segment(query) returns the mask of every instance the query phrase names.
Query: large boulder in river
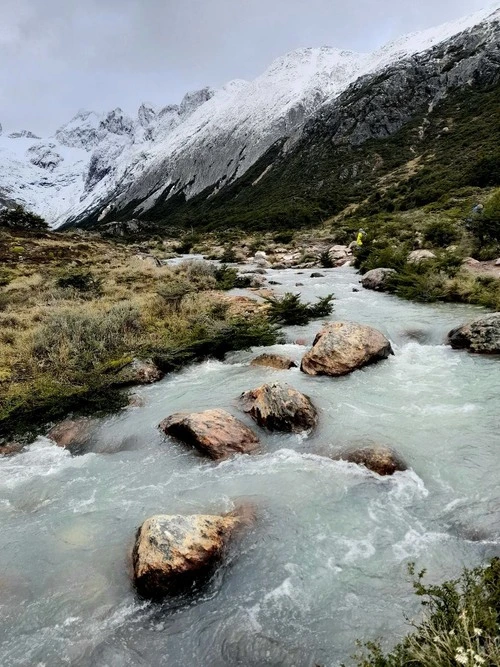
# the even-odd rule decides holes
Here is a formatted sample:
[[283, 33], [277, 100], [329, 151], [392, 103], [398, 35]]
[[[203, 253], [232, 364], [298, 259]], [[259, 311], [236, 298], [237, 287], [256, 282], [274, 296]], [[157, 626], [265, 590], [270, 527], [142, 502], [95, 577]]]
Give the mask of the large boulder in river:
[[74, 453], [80, 452], [86, 449], [91, 441], [97, 426], [97, 420], [87, 417], [77, 417], [73, 419], [66, 419], [54, 425], [47, 434], [47, 437], [59, 446], [67, 449]]
[[302, 359], [301, 370], [309, 375], [315, 376], [319, 375], [342, 376], [362, 367], [386, 358], [393, 353], [389, 340], [379, 331], [369, 326], [351, 322], [333, 322], [326, 325], [317, 335], [311, 348]]
[[500, 312], [481, 317], [469, 323], [456, 328], [449, 332], [448, 337], [448, 343], [455, 349], [468, 349], [473, 352], [489, 354], [500, 354]]
[[387, 287], [388, 278], [396, 273], [395, 269], [387, 268], [377, 268], [369, 271], [363, 275], [361, 282], [364, 288], [379, 291], [386, 291]]
[[293, 360], [287, 357], [281, 355], [268, 353], [264, 353], [257, 357], [252, 360], [251, 363], [252, 366], [259, 366], [270, 367], [279, 370], [287, 370], [291, 368], [298, 366]]
[[253, 431], [229, 413], [221, 409], [213, 409], [197, 413], [176, 413], [161, 422], [160, 427], [165, 433], [197, 449], [202, 453], [215, 460], [225, 459], [236, 453], [253, 453], [258, 450], [259, 440]]
[[309, 398], [286, 384], [273, 383], [266, 384], [242, 394], [241, 399], [244, 411], [250, 414], [259, 425], [272, 431], [299, 432], [311, 429], [317, 424], [317, 412]]
[[400, 456], [393, 450], [389, 447], [378, 445], [372, 445], [364, 447], [347, 449], [334, 457], [337, 460], [344, 460], [364, 467], [382, 476], [391, 475], [398, 471], [403, 471], [407, 470], [407, 466]]
[[134, 583], [137, 591], [141, 596], [152, 599], [160, 599], [168, 595], [173, 595], [191, 590], [195, 585], [204, 583], [210, 576], [221, 559], [225, 547], [239, 520], [235, 515], [220, 516], [216, 515], [156, 515], [146, 520], [138, 530], [132, 556]]

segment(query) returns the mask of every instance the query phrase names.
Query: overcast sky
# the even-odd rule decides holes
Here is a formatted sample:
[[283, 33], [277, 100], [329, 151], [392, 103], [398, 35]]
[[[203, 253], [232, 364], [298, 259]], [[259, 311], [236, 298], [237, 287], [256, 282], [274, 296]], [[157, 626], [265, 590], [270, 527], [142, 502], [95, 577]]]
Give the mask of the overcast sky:
[[143, 100], [161, 105], [179, 102], [186, 91], [209, 85], [217, 87], [234, 78], [250, 79], [260, 74], [274, 58], [298, 47], [327, 45], [360, 51], [369, 51], [402, 34], [434, 26], [470, 13], [490, 4], [488, 0], [0, 0], [0, 123], [9, 131], [25, 128], [41, 133], [51, 133], [81, 108], [104, 111], [120, 106], [132, 114]]

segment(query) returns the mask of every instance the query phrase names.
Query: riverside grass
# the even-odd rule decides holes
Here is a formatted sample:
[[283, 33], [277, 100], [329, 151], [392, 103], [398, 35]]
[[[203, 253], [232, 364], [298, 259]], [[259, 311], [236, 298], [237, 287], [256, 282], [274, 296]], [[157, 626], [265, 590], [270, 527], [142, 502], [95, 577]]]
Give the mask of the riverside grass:
[[242, 316], [233, 310], [218, 288], [230, 289], [236, 279], [236, 272], [226, 269], [217, 273], [207, 262], [183, 263], [175, 267], [155, 266], [137, 256], [137, 249], [96, 238], [83, 239], [78, 235], [5, 230], [0, 231], [0, 258], [2, 262], [2, 285], [0, 289], [0, 435], [30, 421], [46, 421], [74, 409], [93, 412], [102, 407], [115, 407], [121, 401], [118, 392], [111, 391], [115, 372], [135, 357], [151, 357], [168, 371], [212, 353], [220, 357], [231, 348], [275, 343], [279, 337], [279, 329], [268, 321], [262, 308]]
[[440, 585], [424, 585], [425, 570], [416, 575], [413, 564], [408, 567], [412, 576], [415, 593], [420, 597], [424, 612], [420, 621], [410, 621], [413, 630], [389, 652], [385, 652], [380, 642], [373, 642], [363, 645], [363, 650], [354, 659], [357, 667], [496, 667], [500, 664], [500, 558], [494, 558], [487, 566], [470, 569], [465, 569], [457, 579], [447, 581]]

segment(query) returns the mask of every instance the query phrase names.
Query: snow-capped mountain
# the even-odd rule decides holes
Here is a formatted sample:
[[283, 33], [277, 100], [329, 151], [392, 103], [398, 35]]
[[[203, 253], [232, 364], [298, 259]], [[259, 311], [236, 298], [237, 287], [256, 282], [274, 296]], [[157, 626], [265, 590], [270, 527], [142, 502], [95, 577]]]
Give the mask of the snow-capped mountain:
[[44, 217], [54, 226], [86, 217], [91, 213], [98, 216], [136, 202], [130, 216], [146, 213], [160, 199], [166, 199], [180, 193], [186, 200], [204, 191], [209, 197], [245, 173], [277, 140], [299, 134], [305, 123], [362, 77], [381, 71], [413, 55], [428, 51], [466, 31], [481, 29], [485, 34], [497, 30], [500, 19], [500, 1], [496, 6], [449, 24], [397, 39], [371, 54], [356, 53], [327, 47], [300, 49], [277, 59], [263, 74], [251, 82], [235, 80], [218, 90], [207, 88], [187, 94], [179, 105], [170, 105], [160, 108], [144, 102], [133, 119], [118, 108], [104, 114], [83, 110], [48, 138], [39, 138], [28, 130], [0, 131], [0, 205], [20, 203]]

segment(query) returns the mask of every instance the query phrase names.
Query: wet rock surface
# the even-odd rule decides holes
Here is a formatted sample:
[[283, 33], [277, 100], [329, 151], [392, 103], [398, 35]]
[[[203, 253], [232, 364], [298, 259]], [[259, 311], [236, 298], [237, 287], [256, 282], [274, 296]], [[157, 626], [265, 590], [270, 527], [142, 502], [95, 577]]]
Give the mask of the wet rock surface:
[[241, 399], [243, 410], [251, 415], [254, 420], [261, 426], [273, 431], [298, 432], [314, 428], [318, 420], [317, 412], [309, 398], [286, 384], [278, 383], [266, 384], [242, 394]]
[[332, 457], [336, 460], [344, 460], [364, 467], [382, 476], [391, 475], [398, 471], [403, 471], [407, 470], [407, 465], [403, 460], [393, 449], [386, 446], [376, 445], [371, 445], [358, 448], [349, 448]]
[[151, 599], [160, 599], [166, 596], [187, 592], [207, 581], [222, 558], [224, 549], [240, 519], [234, 515], [221, 516], [217, 515], [156, 515], [147, 519], [138, 530], [132, 556], [134, 585], [139, 595]]
[[467, 349], [473, 352], [488, 354], [500, 354], [500, 311], [477, 319], [467, 324], [457, 327], [449, 332], [447, 341], [449, 345], [455, 349]]
[[342, 376], [362, 367], [387, 358], [393, 352], [389, 340], [379, 331], [369, 326], [351, 322], [335, 322], [327, 324], [317, 335], [311, 348], [302, 359], [301, 370], [307, 374], [315, 376], [319, 375]]
[[53, 426], [47, 434], [48, 438], [53, 441], [59, 446], [69, 450], [73, 453], [77, 453], [84, 450], [88, 447], [97, 426], [97, 420], [87, 417], [80, 417], [73, 419], [67, 419]]
[[294, 367], [297, 367], [297, 364], [291, 359], [282, 355], [265, 353], [255, 358], [251, 361], [251, 366], [260, 366], [269, 367], [280, 370], [287, 370]]
[[243, 423], [224, 410], [219, 408], [196, 413], [176, 413], [163, 420], [159, 426], [162, 431], [187, 445], [194, 447], [203, 454], [215, 460], [225, 459], [236, 453], [242, 453], [249, 454], [258, 451], [259, 440], [255, 433]]

